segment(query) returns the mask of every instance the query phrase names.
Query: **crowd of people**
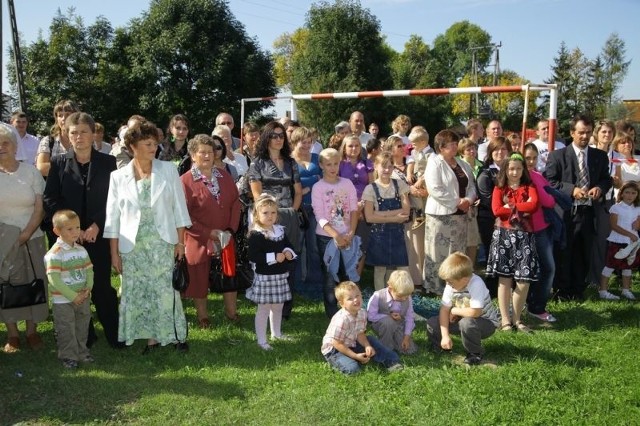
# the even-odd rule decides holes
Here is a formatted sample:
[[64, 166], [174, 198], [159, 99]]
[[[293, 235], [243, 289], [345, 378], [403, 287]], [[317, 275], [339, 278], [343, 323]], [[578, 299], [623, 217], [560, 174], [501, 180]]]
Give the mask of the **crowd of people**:
[[[461, 333], [469, 365], [482, 362], [482, 340], [497, 330], [532, 333], [523, 316], [526, 304], [529, 315], [547, 323], [557, 321], [546, 305], [552, 295], [560, 301], [583, 300], [586, 287], [594, 283], [602, 300], [634, 299], [630, 277], [639, 264], [640, 170], [635, 155], [635, 129], [629, 122], [595, 121], [583, 114], [572, 119], [568, 143], [549, 140], [549, 121], [537, 122], [535, 141], [513, 132], [505, 135], [499, 121], [468, 120], [464, 135], [454, 129], [441, 130], [431, 139], [428, 131], [401, 114], [391, 124], [393, 133], [383, 138], [375, 122], [365, 131], [365, 117], [359, 110], [337, 126], [325, 145], [318, 140], [318, 131], [286, 118], [260, 126], [248, 121], [235, 139], [233, 116], [220, 112], [211, 133], [191, 135], [189, 119], [180, 113], [170, 118], [166, 133], [140, 115], [131, 116], [112, 144], [104, 141], [105, 129], [69, 99], [55, 104], [51, 133], [40, 140], [27, 133], [28, 120], [24, 112], [13, 113], [11, 124], [0, 124], [0, 224], [1, 282], [25, 282], [36, 277], [48, 282], [60, 360], [68, 369], [93, 360], [89, 350], [97, 339], [88, 304], [92, 301], [107, 343], [116, 350], [145, 339], [144, 354], [170, 344], [183, 353], [189, 350], [183, 301], [192, 299], [198, 328], [211, 328], [207, 300], [214, 274], [221, 274], [225, 319], [238, 324], [237, 292], [246, 288], [238, 272], [250, 264], [251, 277], [245, 297], [257, 304], [255, 328], [259, 348], [272, 350], [266, 335], [269, 327], [272, 340], [290, 340], [281, 330], [282, 320], [292, 318], [296, 293], [321, 298], [330, 324], [321, 351], [331, 366], [349, 375], [373, 358], [393, 372], [403, 367], [396, 353], [410, 354], [418, 350], [411, 336], [415, 325], [410, 296], [417, 294], [443, 298], [441, 313], [427, 321], [428, 338], [434, 350], [451, 350], [450, 332]], [[26, 343], [34, 350], [44, 346], [36, 325], [49, 317], [47, 303], [26, 307], [0, 309], [0, 319], [8, 329], [4, 352], [17, 352], [22, 347], [17, 323], [26, 321]], [[173, 263], [185, 259], [190, 285], [181, 293], [172, 288]], [[374, 293], [365, 312], [359, 286], [364, 266], [372, 268]], [[622, 275], [620, 297], [610, 291], [609, 281], [616, 270]], [[112, 270], [121, 276], [120, 296], [111, 284]], [[366, 335], [367, 317], [379, 339]], [[473, 271], [485, 267], [484, 280]], [[497, 310], [490, 299], [497, 296]]]

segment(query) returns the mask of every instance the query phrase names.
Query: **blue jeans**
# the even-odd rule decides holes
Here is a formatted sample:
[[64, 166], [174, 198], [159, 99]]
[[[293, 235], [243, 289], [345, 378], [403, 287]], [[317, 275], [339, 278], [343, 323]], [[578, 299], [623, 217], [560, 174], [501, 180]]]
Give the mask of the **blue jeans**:
[[538, 254], [540, 267], [540, 280], [536, 283], [532, 283], [530, 287], [527, 299], [527, 308], [531, 313], [540, 314], [546, 312], [546, 305], [550, 295], [554, 280], [556, 267], [553, 252], [553, 242], [549, 228], [535, 232], [536, 246]]
[[[354, 374], [359, 372], [361, 367], [358, 361], [343, 354], [334, 348], [333, 350], [324, 356], [328, 363], [334, 368], [345, 374]], [[372, 359], [376, 363], [382, 364], [386, 369], [394, 365], [400, 363], [400, 358], [393, 350], [389, 349], [380, 343], [377, 338], [371, 336], [367, 336], [368, 341], [375, 351], [376, 353]], [[356, 353], [362, 353], [366, 352], [363, 346], [356, 342], [355, 347], [350, 348]]]
[[[335, 295], [335, 288], [338, 283], [334, 281], [323, 260], [324, 254], [327, 246], [332, 239], [331, 237], [324, 236], [316, 234], [317, 247], [320, 258], [320, 262], [323, 275], [323, 296], [325, 311], [328, 318], [332, 318], [334, 314], [338, 312], [339, 309]], [[338, 278], [342, 281], [348, 280], [348, 276], [346, 274], [344, 264], [341, 257], [338, 273]]]

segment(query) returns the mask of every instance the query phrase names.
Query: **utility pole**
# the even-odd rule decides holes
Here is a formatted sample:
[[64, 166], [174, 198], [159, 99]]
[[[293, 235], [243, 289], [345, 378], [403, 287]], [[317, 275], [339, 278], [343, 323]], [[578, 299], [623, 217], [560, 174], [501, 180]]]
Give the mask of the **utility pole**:
[[[499, 58], [499, 50], [502, 46], [501, 42], [483, 46], [473, 47], [469, 47], [467, 51], [471, 51], [472, 60], [471, 69], [471, 77], [472, 83], [475, 87], [479, 86], [478, 76], [479, 68], [477, 56], [477, 52], [482, 50], [491, 49], [493, 55], [495, 52], [494, 63], [490, 65], [494, 67], [492, 84], [495, 86], [498, 85], [498, 79], [500, 71]], [[475, 92], [474, 96], [470, 96], [469, 117], [476, 116], [476, 117], [480, 116], [480, 101], [479, 94]], [[474, 104], [475, 99], [475, 106]]]
[[16, 80], [18, 91], [19, 102], [22, 112], [27, 112], [26, 95], [24, 84], [22, 62], [22, 57], [20, 51], [19, 35], [18, 32], [17, 21], [15, 11], [14, 0], [8, 0], [10, 19], [12, 32], [13, 46], [14, 60], [16, 71]]

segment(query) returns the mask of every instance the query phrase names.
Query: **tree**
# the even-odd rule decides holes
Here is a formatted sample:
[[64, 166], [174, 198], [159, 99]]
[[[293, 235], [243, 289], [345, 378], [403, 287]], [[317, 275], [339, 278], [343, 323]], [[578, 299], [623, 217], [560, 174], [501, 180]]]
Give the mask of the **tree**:
[[[311, 93], [379, 90], [391, 87], [392, 81], [389, 66], [389, 51], [384, 47], [380, 32], [380, 24], [377, 18], [367, 9], [362, 8], [358, 0], [338, 0], [332, 4], [322, 2], [311, 6], [304, 27], [308, 32], [305, 49], [291, 56], [291, 88], [294, 93]], [[382, 99], [352, 99], [354, 100], [303, 101], [297, 102], [301, 118], [308, 124], [317, 127], [325, 132], [333, 127], [337, 121], [347, 118], [351, 112], [357, 109], [364, 111], [367, 118], [367, 110], [384, 110], [385, 105]]]
[[606, 41], [601, 53], [603, 73], [603, 88], [607, 103], [607, 107], [610, 107], [616, 99], [615, 96], [623, 81], [627, 73], [631, 61], [625, 61], [626, 48], [623, 40], [619, 38], [618, 33], [612, 33]]
[[[246, 35], [244, 28], [230, 12], [227, 3], [221, 0], [152, 0], [149, 11], [140, 18], [132, 21], [130, 32], [131, 43], [127, 50], [127, 56], [131, 66], [130, 79], [137, 88], [139, 113], [165, 124], [174, 113], [185, 113], [191, 122], [192, 132], [209, 132], [219, 111], [225, 111], [237, 116], [240, 110], [239, 100], [244, 97], [269, 96], [277, 93], [272, 73], [273, 65], [269, 56], [258, 48], [257, 42]], [[245, 114], [249, 115], [269, 105], [268, 101], [247, 104]]]
[[273, 55], [275, 64], [274, 67], [275, 79], [277, 86], [286, 87], [290, 86], [292, 79], [291, 65], [294, 60], [297, 59], [296, 55], [300, 55], [306, 49], [309, 32], [306, 28], [299, 28], [291, 34], [285, 33], [278, 37], [273, 44], [274, 50]]

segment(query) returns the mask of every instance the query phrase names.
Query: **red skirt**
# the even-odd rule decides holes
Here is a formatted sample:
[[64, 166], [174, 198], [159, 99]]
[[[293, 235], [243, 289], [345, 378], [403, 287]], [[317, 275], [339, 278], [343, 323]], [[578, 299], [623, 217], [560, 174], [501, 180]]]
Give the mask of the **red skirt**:
[[627, 244], [616, 243], [608, 241], [606, 257], [605, 266], [614, 270], [637, 269], [640, 265], [640, 248], [636, 253], [636, 257], [634, 261], [631, 265], [627, 263], [627, 258], [621, 259], [616, 259], [614, 256], [619, 250], [627, 246]]

